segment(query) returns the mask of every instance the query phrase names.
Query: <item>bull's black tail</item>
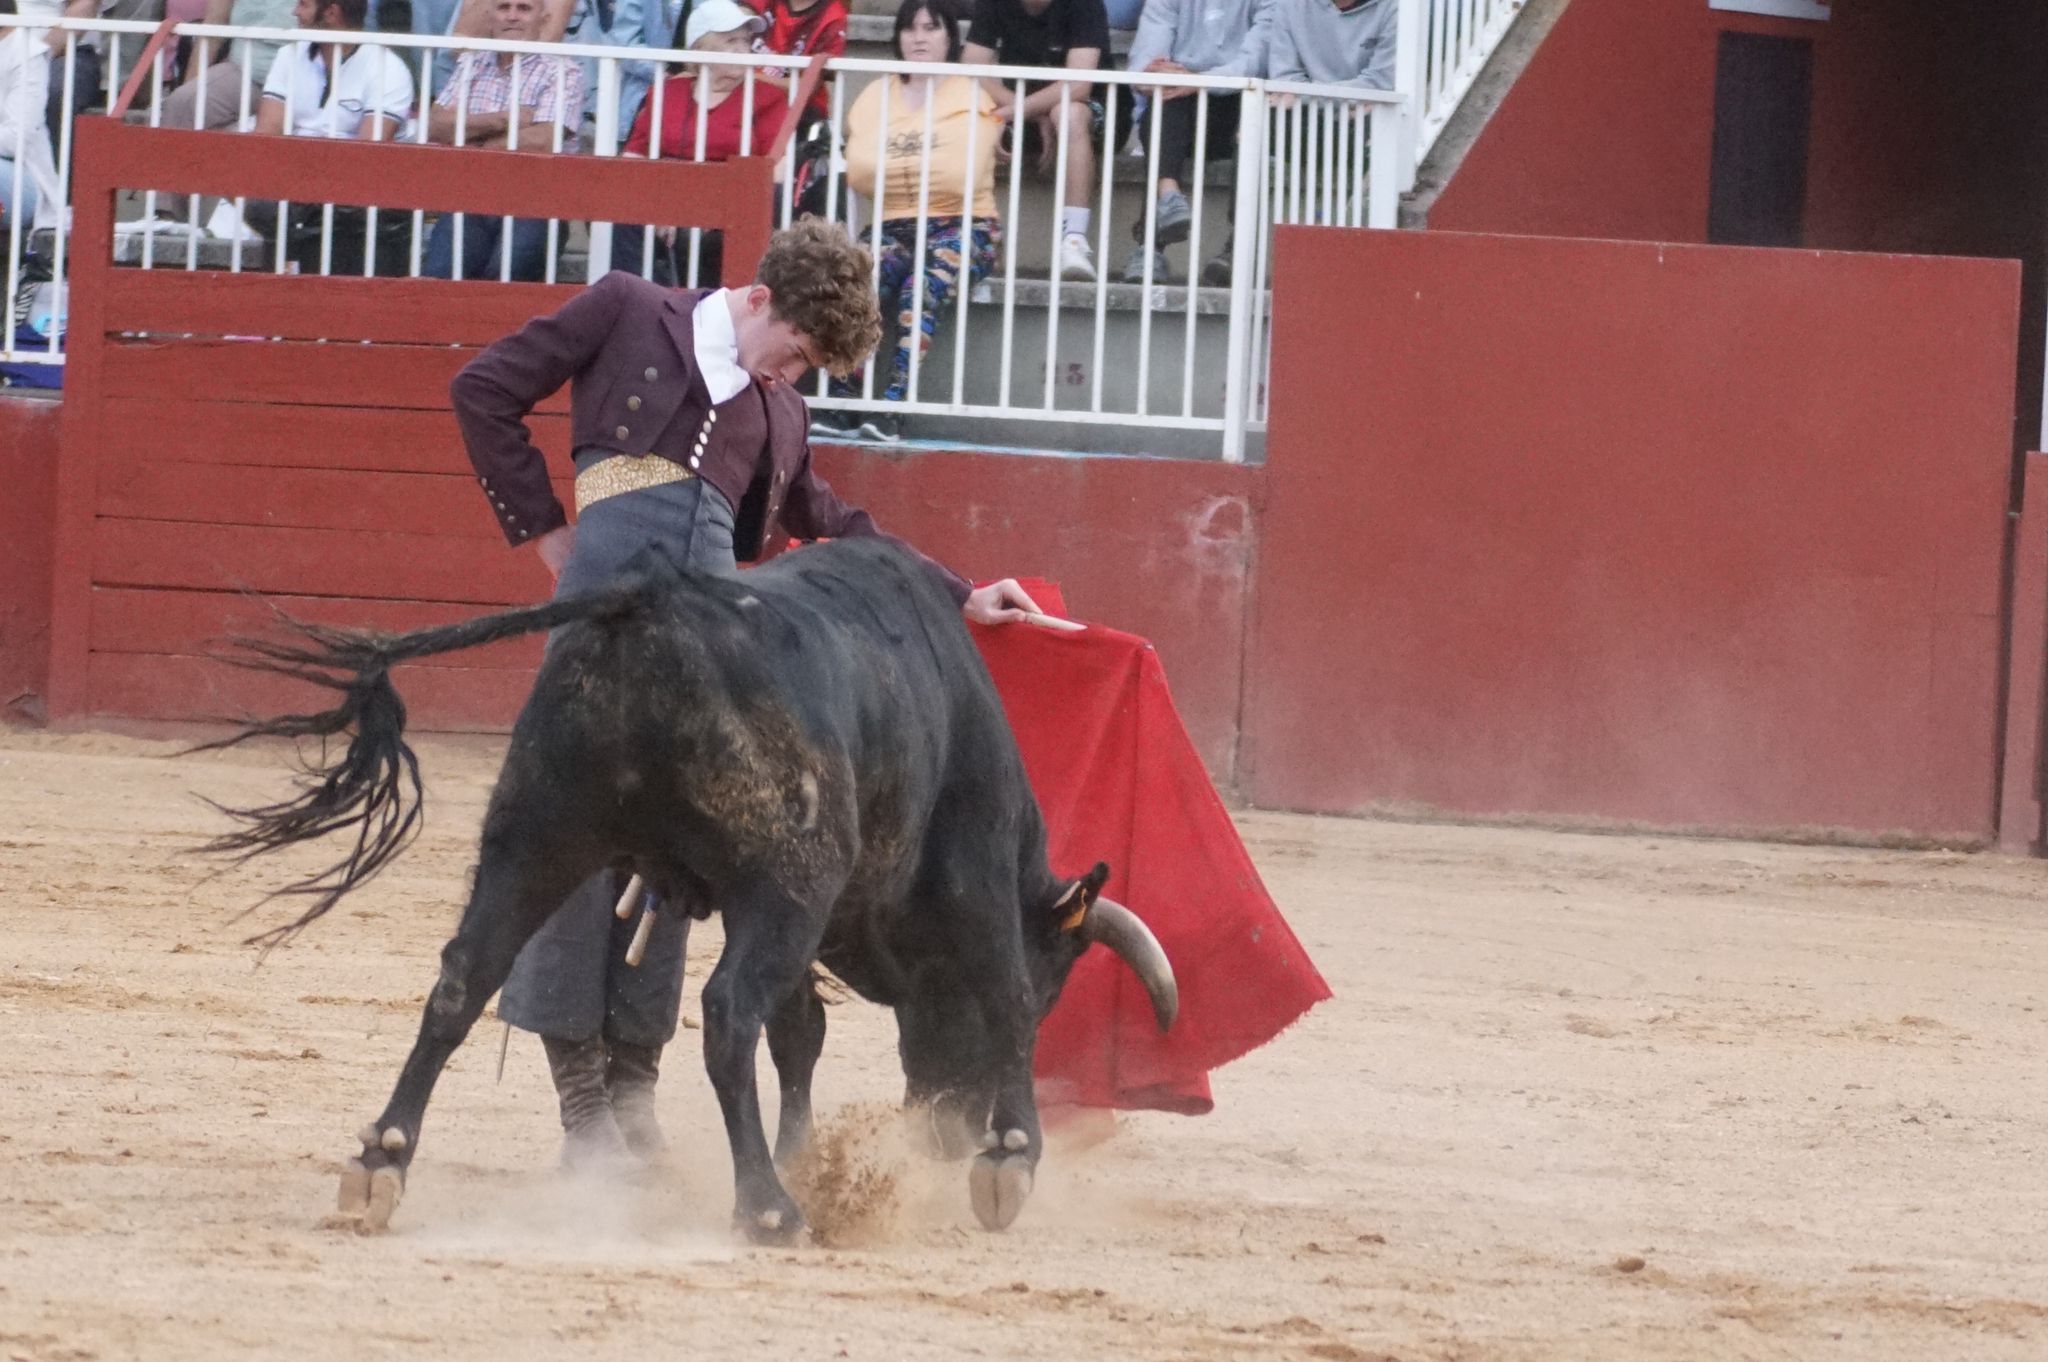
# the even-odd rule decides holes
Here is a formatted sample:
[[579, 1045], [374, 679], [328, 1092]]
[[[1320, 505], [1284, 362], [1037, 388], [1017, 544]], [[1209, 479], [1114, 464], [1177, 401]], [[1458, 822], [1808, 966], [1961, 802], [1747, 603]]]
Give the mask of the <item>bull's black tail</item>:
[[[232, 665], [298, 679], [341, 693], [339, 702], [327, 710], [251, 721], [229, 735], [192, 750], [225, 749], [258, 737], [320, 738], [318, 758], [301, 757], [301, 775], [292, 798], [246, 809], [215, 806], [244, 825], [207, 843], [201, 850], [245, 859], [352, 828], [354, 844], [334, 863], [268, 895], [310, 896], [313, 902], [295, 921], [250, 938], [255, 944], [278, 945], [327, 912], [343, 895], [376, 875], [410, 843], [420, 827], [422, 790], [416, 756], [404, 739], [405, 707], [390, 679], [389, 669], [406, 661], [470, 648], [579, 621], [629, 615], [641, 607], [656, 589], [653, 575], [636, 575], [594, 592], [394, 636], [302, 622], [277, 612], [294, 638], [234, 638], [234, 651], [221, 656]], [[334, 758], [329, 743], [347, 733], [347, 750]]]

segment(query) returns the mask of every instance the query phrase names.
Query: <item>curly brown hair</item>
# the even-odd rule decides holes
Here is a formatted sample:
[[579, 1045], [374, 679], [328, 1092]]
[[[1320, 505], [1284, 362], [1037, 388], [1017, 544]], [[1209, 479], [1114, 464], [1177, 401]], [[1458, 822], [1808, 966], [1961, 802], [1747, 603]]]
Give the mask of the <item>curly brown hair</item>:
[[756, 280], [772, 294], [771, 313], [810, 340], [824, 366], [835, 375], [844, 375], [864, 363], [879, 344], [882, 330], [871, 255], [840, 226], [817, 218], [804, 218], [774, 234], [760, 264]]

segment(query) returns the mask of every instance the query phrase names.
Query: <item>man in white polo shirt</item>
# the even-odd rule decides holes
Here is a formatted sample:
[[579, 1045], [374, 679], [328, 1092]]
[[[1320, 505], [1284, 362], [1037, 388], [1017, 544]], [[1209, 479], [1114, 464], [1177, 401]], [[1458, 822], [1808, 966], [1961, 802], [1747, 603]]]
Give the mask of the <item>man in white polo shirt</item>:
[[[398, 53], [380, 46], [311, 40], [277, 55], [265, 80], [255, 128], [258, 133], [390, 141], [402, 135], [411, 117], [417, 95], [413, 75]], [[369, 0], [299, 0], [293, 13], [300, 28], [337, 32], [361, 31]]]
[[[302, 42], [278, 53], [266, 78], [254, 128], [259, 134], [381, 141], [399, 140], [409, 127], [417, 94], [411, 69], [395, 51], [373, 44], [350, 43], [337, 38]], [[287, 256], [302, 272], [363, 273], [369, 228], [368, 211], [359, 207], [336, 207], [330, 226], [320, 204], [293, 205], [286, 216], [275, 205], [251, 203], [248, 223], [264, 233], [282, 230], [287, 237]], [[369, 0], [298, 0], [294, 13], [299, 28], [337, 35], [361, 32]], [[384, 276], [409, 273], [411, 213], [402, 211], [379, 212], [376, 223], [375, 272]]]

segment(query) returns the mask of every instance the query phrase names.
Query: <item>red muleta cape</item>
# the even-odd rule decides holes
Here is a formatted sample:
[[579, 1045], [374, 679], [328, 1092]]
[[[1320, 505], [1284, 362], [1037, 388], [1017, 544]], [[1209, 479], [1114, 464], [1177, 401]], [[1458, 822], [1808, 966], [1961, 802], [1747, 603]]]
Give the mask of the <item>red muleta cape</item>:
[[[1096, 625], [1074, 634], [1021, 625], [970, 627], [1002, 698], [1047, 825], [1050, 859], [1056, 874], [1079, 875], [1097, 860], [1109, 861], [1113, 874], [1105, 892], [1134, 911], [1156, 934], [1172, 962], [1180, 992], [1180, 1015], [1170, 1034], [1159, 1034], [1144, 989], [1123, 964], [1104, 950], [1084, 954], [1039, 1033], [1035, 1071], [1041, 1104], [1205, 1114], [1214, 1106], [1207, 1073], [1267, 1042], [1331, 992], [1265, 889], [1181, 722], [1155, 651], [1144, 639]], [[1058, 587], [1034, 581], [1023, 584], [1043, 609], [1065, 615]]]

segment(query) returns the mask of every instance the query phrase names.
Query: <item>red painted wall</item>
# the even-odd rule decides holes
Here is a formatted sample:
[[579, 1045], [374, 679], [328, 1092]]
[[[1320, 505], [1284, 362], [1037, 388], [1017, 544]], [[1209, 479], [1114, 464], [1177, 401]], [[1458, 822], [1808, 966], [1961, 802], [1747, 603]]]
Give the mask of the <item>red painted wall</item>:
[[[1456, 235], [1282, 229], [1277, 266], [1275, 390], [1242, 761], [1253, 803], [1337, 812], [1393, 805], [1488, 815], [1539, 813], [1730, 829], [1809, 826], [1989, 837], [1995, 825], [2001, 609], [2018, 268], [2011, 263]], [[1370, 355], [1370, 383], [1327, 383], [1330, 353]]]
[[820, 453], [820, 465], [840, 494], [872, 509], [882, 523], [977, 580], [1000, 576], [1040, 576], [1060, 582], [1072, 613], [1148, 638], [1157, 649], [1182, 717], [1209, 771], [1227, 788], [1234, 774], [1247, 609], [1256, 544], [1258, 470], [1210, 463], [1158, 459], [947, 453], [892, 454], [833, 448]]
[[48, 664], [52, 548], [61, 406], [53, 401], [0, 397], [0, 499], [0, 719], [38, 719], [42, 716]]
[[1430, 213], [1430, 226], [1450, 230], [1699, 242], [1706, 234], [1717, 37], [1724, 30], [1810, 38], [1815, 47], [1806, 244], [1822, 248], [2029, 256], [2038, 244], [2048, 89], [2038, 77], [2048, 53], [2048, 12], [2035, 5], [1951, 5], [1932, 10], [1921, 0], [1860, 0], [1836, 5], [1828, 23], [1776, 20], [1712, 10], [1704, 0], [1572, 0], [1444, 189]]

